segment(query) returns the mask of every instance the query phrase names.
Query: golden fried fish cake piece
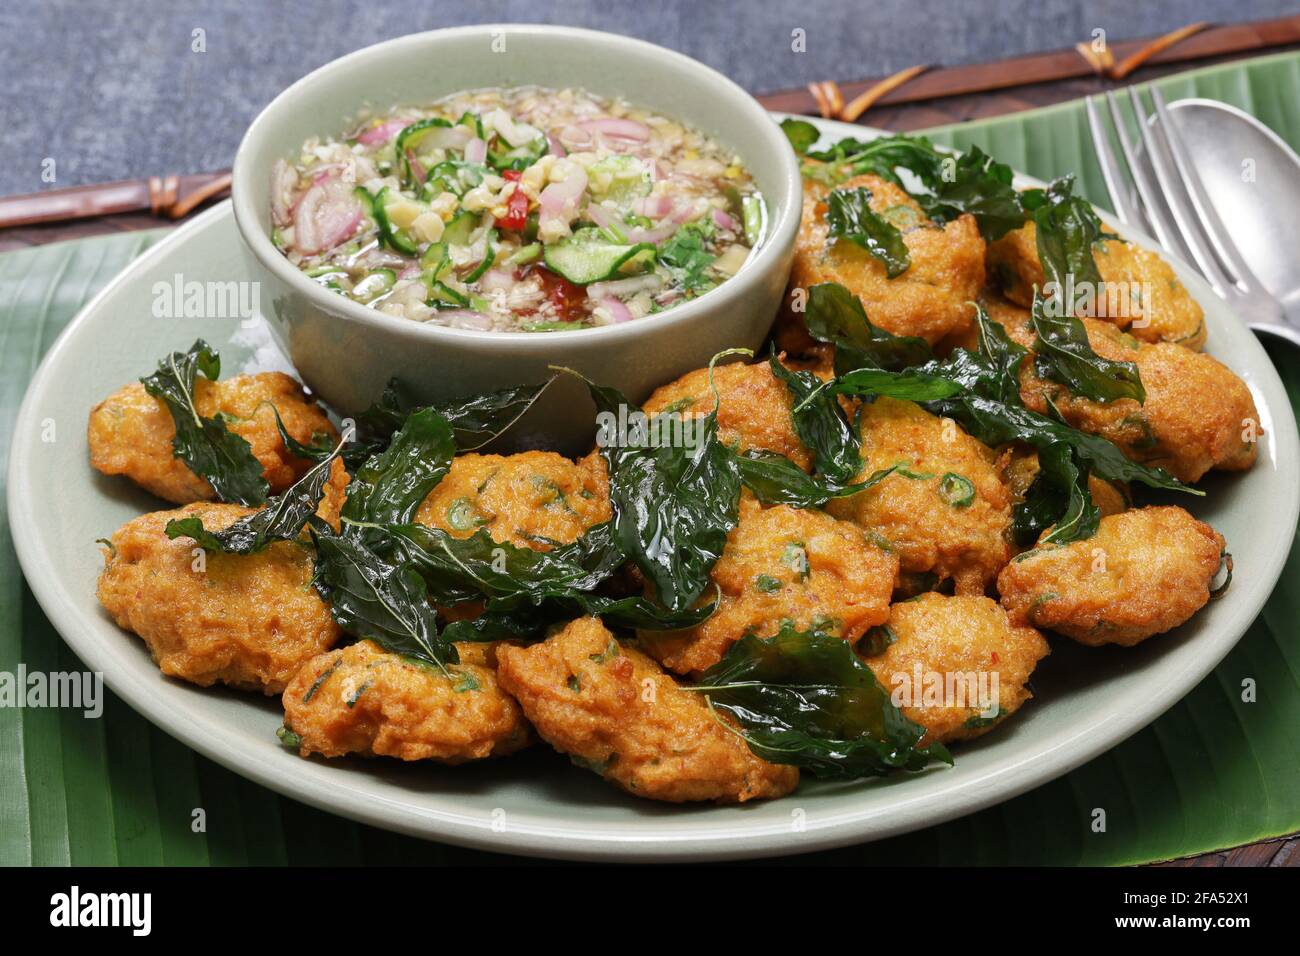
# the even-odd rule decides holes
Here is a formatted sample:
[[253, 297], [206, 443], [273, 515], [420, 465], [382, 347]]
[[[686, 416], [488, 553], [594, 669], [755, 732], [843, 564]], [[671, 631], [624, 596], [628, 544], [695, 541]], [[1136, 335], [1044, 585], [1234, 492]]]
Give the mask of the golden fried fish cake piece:
[[597, 618], [577, 619], [546, 641], [527, 647], [503, 645], [498, 649], [500, 685], [517, 700], [539, 735], [556, 749], [632, 795], [669, 802], [710, 800], [727, 804], [783, 796], [797, 787], [798, 768], [770, 764], [754, 755], [736, 732], [722, 723], [730, 718], [711, 710], [701, 695], [683, 689], [651, 659], [633, 648], [620, 645]]
[[169, 519], [199, 516], [208, 530], [220, 530], [255, 511], [229, 504], [193, 503], [178, 509], [147, 514], [126, 523], [113, 534], [98, 584], [98, 599], [120, 626], [141, 636], [163, 673], [203, 686], [219, 683], [278, 695], [303, 663], [334, 646], [341, 634], [328, 607], [311, 585], [314, 568], [312, 549], [297, 541], [275, 542], [259, 553], [243, 555], [202, 552], [190, 538], [168, 539], [164, 530]]
[[647, 416], [677, 411], [684, 417], [703, 417], [718, 406], [718, 436], [725, 445], [738, 444], [739, 450], [760, 449], [781, 454], [806, 471], [812, 470], [813, 455], [796, 434], [791, 417], [792, 398], [789, 388], [773, 374], [768, 362], [751, 364], [732, 363], [712, 369], [712, 379], [720, 400], [716, 401], [710, 384], [708, 368], [695, 370], [654, 391], [642, 407]]
[[317, 515], [328, 523], [336, 532], [340, 530], [341, 510], [346, 501], [347, 487], [351, 481], [341, 458], [336, 458], [332, 460], [330, 476], [324, 488], [320, 505], [317, 510]]
[[1028, 624], [1063, 634], [1092, 647], [1110, 643], [1129, 646], [1182, 624], [1209, 601], [1211, 584], [1219, 571], [1225, 540], [1209, 526], [1177, 506], [1151, 506], [1103, 518], [1094, 537], [1058, 546], [1047, 544], [1021, 555], [1004, 569], [997, 580], [1002, 603], [1014, 624]]
[[[742, 500], [739, 519], [710, 575], [721, 594], [717, 610], [697, 627], [668, 632], [645, 631], [638, 634], [646, 651], [670, 670], [682, 674], [702, 672], [719, 661], [734, 642], [751, 633], [767, 638], [778, 634], [783, 622], [790, 621], [800, 630], [816, 629], [854, 642], [870, 627], [884, 622], [898, 573], [898, 559], [849, 521], [840, 521], [816, 509], [799, 509], [784, 505], [763, 508], [748, 494]], [[702, 600], [713, 600], [711, 588]]]
[[1262, 431], [1259, 415], [1248, 386], [1227, 367], [1209, 355], [1167, 343], [1143, 343], [1102, 320], [1082, 319], [1093, 351], [1104, 358], [1135, 363], [1146, 394], [1143, 404], [1129, 398], [1103, 403], [1072, 395], [1066, 385], [1037, 377], [1032, 361], [1024, 363], [1021, 370], [1021, 398], [1028, 409], [1047, 414], [1049, 398], [1071, 426], [1105, 438], [1120, 447], [1127, 457], [1142, 464], [1165, 469], [1184, 482], [1196, 482], [1210, 469], [1245, 470], [1254, 464]]
[[393, 757], [406, 761], [429, 760], [452, 764], [510, 754], [528, 745], [531, 735], [518, 704], [498, 686], [490, 649], [482, 645], [456, 644], [462, 662], [447, 667], [447, 675], [431, 664], [385, 651], [369, 640], [314, 657], [299, 670], [283, 693], [286, 729], [297, 735], [300, 755], [320, 754], [329, 758], [351, 754]]
[[[1093, 252], [1099, 275], [1109, 289], [1096, 297], [1095, 315], [1131, 332], [1138, 339], [1148, 342], [1168, 342], [1200, 351], [1207, 337], [1203, 310], [1178, 279], [1170, 266], [1156, 253], [1120, 239], [1106, 239], [1094, 243]], [[1042, 289], [1047, 280], [1038, 256], [1036, 225], [1030, 222], [988, 245], [987, 263], [990, 280], [1007, 298], [1025, 307], [1032, 305], [1034, 287]]]
[[882, 536], [898, 554], [902, 571], [909, 574], [935, 574], [939, 580], [953, 579], [958, 594], [980, 594], [1011, 556], [1007, 533], [1011, 520], [1011, 499], [999, 476], [993, 451], [960, 429], [955, 423], [932, 415], [913, 402], [881, 397], [863, 407], [860, 417], [864, 467], [857, 480], [899, 464], [900, 469], [861, 493], [828, 502], [825, 510]]
[[576, 463], [554, 452], [532, 451], [507, 456], [471, 453], [456, 456], [448, 473], [424, 500], [414, 519], [419, 523], [444, 530], [455, 537], [467, 538], [483, 526], [494, 540], [545, 551], [551, 542], [572, 543], [590, 527], [612, 517], [604, 460], [594, 453]]
[[[290, 456], [279, 434], [274, 416], [277, 409], [289, 435], [307, 445], [321, 433], [336, 443], [338, 434], [320, 407], [305, 395], [299, 383], [280, 371], [239, 376], [214, 382], [199, 375], [194, 386], [195, 407], [203, 418], [227, 415], [227, 429], [248, 441], [273, 494], [286, 489], [313, 466], [313, 462]], [[147, 393], [141, 383], [134, 381], [98, 404], [91, 411], [87, 433], [92, 467], [107, 475], [124, 475], [160, 498], [180, 504], [214, 499], [212, 487], [173, 455], [174, 423], [167, 406]]]
[[895, 640], [879, 655], [863, 658], [907, 718], [927, 729], [921, 745], [977, 738], [1014, 712], [1033, 695], [1025, 685], [1038, 662], [1051, 652], [1045, 637], [1032, 627], [1012, 625], [1004, 609], [985, 596], [945, 596], [930, 592], [892, 606], [887, 628]]
[[[846, 181], [836, 189], [867, 188], [871, 194], [870, 207], [899, 227], [911, 258], [910, 268], [890, 280], [883, 262], [850, 240], [829, 241], [827, 186], [805, 180], [805, 199], [791, 278], [791, 290], [808, 289], [821, 282], [838, 282], [860, 299], [871, 323], [897, 335], [920, 336], [932, 344], [967, 329], [973, 321], [972, 303], [984, 282], [985, 245], [973, 216], [963, 215], [941, 227], [927, 219], [919, 205], [898, 186], [869, 173]], [[777, 346], [796, 355], [812, 344], [791, 298], [776, 327]]]

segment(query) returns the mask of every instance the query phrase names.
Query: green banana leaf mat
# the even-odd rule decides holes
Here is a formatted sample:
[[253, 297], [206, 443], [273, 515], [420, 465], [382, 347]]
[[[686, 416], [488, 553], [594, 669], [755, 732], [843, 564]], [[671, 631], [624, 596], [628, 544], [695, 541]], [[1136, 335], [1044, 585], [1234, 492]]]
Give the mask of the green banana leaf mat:
[[[1154, 724], [1075, 772], [999, 806], [937, 827], [882, 842], [792, 859], [788, 862], [955, 864], [1135, 864], [1197, 854], [1300, 831], [1300, 564], [1300, 548], [1294, 548], [1280, 584], [1258, 619], [1218, 669]], [[281, 797], [201, 758], [109, 695], [103, 719], [90, 721], [70, 711], [0, 708], [0, 865], [191, 865], [476, 863], [519, 862], [516, 858], [437, 845], [368, 828]], [[51, 342], [87, 299], [164, 232], [157, 230], [52, 245], [0, 255], [0, 456], [8, 457], [8, 435], [28, 380]], [[935, 140], [961, 147], [973, 144], [1041, 179], [1077, 171], [1082, 192], [1099, 205], [1108, 203], [1081, 102], [930, 131]], [[1226, 101], [1252, 112], [1300, 150], [1300, 55], [1286, 54], [1181, 74], [1158, 82], [1168, 100], [1199, 95]], [[38, 607], [19, 570], [6, 514], [0, 514], [0, 669], [74, 670], [81, 667]], [[1270, 351], [1300, 415], [1300, 352], [1270, 345]], [[1119, 800], [1126, 812], [1111, 814], [1105, 835], [1091, 832], [1089, 809]], [[1238, 688], [1246, 675], [1258, 679], [1258, 702], [1242, 703]], [[208, 833], [190, 832], [190, 808], [202, 806], [207, 811]]]

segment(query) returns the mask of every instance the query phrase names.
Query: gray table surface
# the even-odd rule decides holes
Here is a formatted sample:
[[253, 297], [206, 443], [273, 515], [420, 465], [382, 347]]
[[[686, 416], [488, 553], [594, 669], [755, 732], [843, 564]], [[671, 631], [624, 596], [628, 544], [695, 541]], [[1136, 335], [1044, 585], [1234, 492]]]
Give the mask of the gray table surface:
[[[0, 142], [0, 195], [51, 188], [41, 177], [44, 160], [53, 158], [57, 187], [154, 174], [194, 172], [229, 166], [245, 126], [276, 93], [295, 79], [345, 52], [405, 33], [477, 22], [543, 22], [593, 27], [637, 36], [684, 52], [720, 70], [756, 93], [827, 78], [852, 79], [887, 73], [919, 62], [956, 65], [1068, 46], [1100, 27], [1117, 39], [1156, 34], [1198, 19], [1221, 22], [1277, 16], [1295, 11], [1295, 0], [964, 0], [598, 0], [302, 0], [298, 2], [169, 0], [5, 0], [0, 7], [0, 100], [4, 105]], [[791, 51], [791, 30], [806, 30], [807, 52]], [[206, 53], [190, 50], [195, 29], [204, 30]]]

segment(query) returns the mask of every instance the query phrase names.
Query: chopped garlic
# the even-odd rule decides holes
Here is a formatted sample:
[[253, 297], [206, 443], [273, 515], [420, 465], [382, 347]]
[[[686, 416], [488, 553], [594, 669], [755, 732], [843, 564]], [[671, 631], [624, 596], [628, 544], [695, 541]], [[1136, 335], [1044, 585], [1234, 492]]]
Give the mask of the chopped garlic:
[[411, 231], [419, 240], [432, 243], [437, 242], [442, 238], [445, 226], [444, 220], [436, 213], [429, 211], [421, 214], [412, 222]]

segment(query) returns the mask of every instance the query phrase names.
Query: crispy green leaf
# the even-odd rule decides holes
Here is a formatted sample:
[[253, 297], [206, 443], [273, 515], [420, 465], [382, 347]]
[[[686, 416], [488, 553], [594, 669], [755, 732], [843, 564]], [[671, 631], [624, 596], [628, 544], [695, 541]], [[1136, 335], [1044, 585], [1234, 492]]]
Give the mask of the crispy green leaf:
[[[551, 378], [541, 384], [516, 386], [478, 395], [455, 398], [430, 404], [452, 427], [458, 452], [474, 451], [501, 435], [523, 416], [555, 378]], [[421, 407], [408, 399], [399, 380], [391, 379], [379, 400], [357, 417], [358, 433], [372, 452], [382, 451], [410, 414]]]
[[1084, 198], [1072, 196], [1073, 176], [1066, 176], [1054, 181], [1044, 190], [1029, 190], [1021, 195], [1021, 202], [1031, 214], [1036, 227], [1037, 252], [1047, 280], [1061, 297], [1074, 290], [1065, 310], [1072, 315], [1075, 300], [1090, 288], [1095, 296], [1102, 294], [1102, 281], [1093, 253], [1093, 243], [1102, 237], [1102, 226], [1093, 208]]
[[1034, 364], [1039, 377], [1064, 384], [1072, 393], [1098, 402], [1108, 402], [1129, 397], [1143, 404], [1145, 391], [1136, 365], [1131, 362], [1106, 359], [1096, 354], [1089, 341], [1086, 328], [1079, 318], [1049, 307], [1049, 301], [1036, 291], [1031, 316], [1036, 335]]
[[871, 487], [896, 470], [897, 466], [874, 472], [862, 481], [838, 485], [823, 477], [809, 475], [787, 458], [777, 453], [751, 448], [737, 458], [743, 484], [765, 504], [784, 504], [799, 508], [821, 507], [831, 499], [849, 496]]
[[336, 457], [342, 448], [341, 444], [327, 457], [316, 464], [288, 489], [270, 498], [265, 508], [233, 523], [220, 531], [210, 532], [205, 528], [201, 517], [194, 515], [168, 521], [165, 530], [167, 538], [190, 537], [206, 550], [238, 554], [249, 554], [264, 550], [272, 541], [297, 539], [308, 520], [318, 509]]
[[1033, 544], [1047, 527], [1055, 526], [1046, 540], [1058, 544], [1089, 538], [1096, 532], [1100, 519], [1100, 511], [1093, 502], [1088, 486], [1088, 471], [1079, 466], [1069, 445], [1062, 443], [1045, 445], [1038, 451], [1039, 473], [1013, 512], [1012, 533], [1017, 545]]
[[[826, 150], [808, 153], [810, 157], [829, 164], [819, 177], [832, 183], [866, 173], [872, 173], [893, 182], [911, 194], [931, 220], [940, 223], [949, 222], [965, 212], [974, 215], [984, 240], [992, 242], [1025, 222], [1025, 211], [1012, 184], [1013, 174], [1009, 166], [996, 161], [974, 146], [959, 156], [937, 150], [927, 138], [901, 134], [868, 141], [845, 139]], [[911, 180], [899, 175], [900, 168], [911, 174]]]
[[208, 481], [219, 500], [255, 506], [266, 501], [270, 486], [263, 476], [263, 468], [244, 439], [228, 430], [224, 422], [216, 418], [203, 418], [197, 412], [194, 396], [196, 374], [201, 373], [214, 382], [220, 375], [220, 361], [217, 352], [200, 339], [186, 353], [174, 352], [159, 363], [157, 372], [140, 380], [149, 394], [162, 401], [169, 411], [175, 425], [173, 452], [192, 472]]
[[806, 121], [792, 118], [785, 118], [780, 125], [796, 154], [803, 155], [820, 138], [820, 131], [813, 124]]
[[873, 368], [861, 368], [838, 377], [826, 390], [836, 394], [866, 396], [881, 395], [894, 398], [921, 402], [942, 399], [961, 394], [963, 389], [960, 383], [950, 378], [917, 369], [908, 369], [896, 372]]
[[[601, 452], [608, 465], [614, 529], [620, 547], [654, 585], [659, 600], [672, 611], [688, 610], [709, 586], [711, 569], [720, 555], [727, 536], [738, 520], [740, 473], [734, 454], [718, 440], [716, 409], [699, 422], [698, 440], [688, 448], [684, 442], [656, 447], [634, 435], [615, 436], [617, 440], [602, 445]], [[622, 407], [626, 417], [642, 411], [615, 389], [587, 383], [598, 412], [610, 413], [616, 420]]]
[[447, 473], [456, 449], [451, 426], [435, 409], [425, 408], [410, 414], [384, 451], [369, 458], [357, 471], [348, 487], [348, 496], [341, 513], [345, 521], [355, 525], [388, 525], [408, 522], [430, 491]]
[[978, 337], [978, 354], [973, 356], [965, 350], [956, 350], [948, 362], [953, 376], [964, 382], [971, 391], [993, 400], [1012, 405], [1021, 404], [1019, 372], [1028, 351], [1010, 338], [1003, 326], [989, 319], [983, 307], [976, 304], [976, 318]]
[[330, 607], [335, 620], [341, 628], [358, 638], [373, 640], [387, 651], [428, 661], [441, 668], [459, 661], [455, 647], [436, 631], [436, 612], [427, 599], [424, 580], [410, 563], [394, 563], [371, 550], [356, 534], [335, 535], [323, 520], [313, 517], [308, 526], [317, 550], [315, 585]]
[[869, 667], [856, 657], [847, 641], [822, 633], [797, 631], [788, 622], [775, 637], [764, 639], [750, 634], [731, 646], [721, 662], [704, 673], [692, 690], [706, 694], [712, 705], [733, 717], [752, 752], [769, 762], [799, 766], [817, 776], [844, 779], [883, 775], [897, 769], [919, 770], [936, 759], [952, 764], [943, 746], [917, 747], [925, 730], [904, 717]]
[[443, 530], [416, 524], [400, 524], [387, 527], [402, 558], [416, 568], [425, 580], [430, 598], [440, 605], [452, 605], [482, 598], [511, 599], [523, 596], [537, 598], [576, 591], [590, 591], [613, 572], [624, 560], [605, 524], [593, 529], [594, 536], [604, 541], [603, 548], [582, 552], [570, 547], [542, 551], [494, 540], [484, 527], [467, 538], [458, 538]]
[[787, 369], [773, 353], [768, 361], [772, 374], [787, 386], [792, 398], [791, 418], [794, 430], [803, 444], [814, 453], [815, 474], [833, 485], [843, 485], [853, 481], [862, 467], [858, 435], [848, 421], [836, 397], [815, 374], [809, 371]]
[[870, 208], [871, 192], [864, 187], [831, 191], [828, 197], [828, 209], [826, 216], [829, 227], [829, 237], [833, 240], [848, 240], [858, 245], [884, 264], [889, 278], [895, 278], [910, 266], [910, 255], [899, 228]]
[[923, 338], [912, 336], [897, 336], [873, 325], [869, 320], [859, 300], [845, 287], [837, 283], [820, 283], [809, 288], [806, 312], [804, 318], [809, 334], [817, 340], [835, 345], [835, 371], [842, 373], [864, 367], [876, 367], [896, 371], [931, 360], [934, 356], [929, 344]]
[[1100, 477], [1114, 481], [1141, 483], [1149, 487], [1181, 491], [1197, 495], [1205, 494], [1182, 483], [1163, 469], [1144, 466], [1132, 461], [1116, 446], [1104, 438], [1083, 432], [1023, 407], [1009, 405], [972, 394], [966, 394], [930, 403], [926, 406], [932, 413], [953, 418], [970, 434], [987, 445], [995, 446], [1014, 441], [1025, 442], [1040, 450], [1057, 443], [1063, 443], [1072, 449], [1078, 461]]

